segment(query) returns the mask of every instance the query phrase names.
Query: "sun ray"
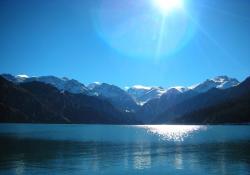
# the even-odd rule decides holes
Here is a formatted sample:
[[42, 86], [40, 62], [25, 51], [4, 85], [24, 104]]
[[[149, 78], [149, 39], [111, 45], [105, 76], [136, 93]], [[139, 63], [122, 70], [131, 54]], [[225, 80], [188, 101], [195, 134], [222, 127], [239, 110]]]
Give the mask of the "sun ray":
[[196, 18], [194, 18], [189, 14], [187, 14], [191, 21], [196, 25], [198, 30], [200, 30], [205, 37], [218, 48], [221, 52], [222, 53], [229, 59], [227, 59], [228, 61], [231, 60], [235, 63], [231, 63], [234, 64], [240, 64], [234, 57], [233, 58], [231, 53], [230, 53], [221, 46], [214, 37], [213, 37], [200, 25], [201, 24], [194, 19]]
[[217, 39], [213, 39], [215, 38], [213, 37], [201, 26], [199, 22], [198, 22], [189, 14], [187, 14], [190, 19], [197, 27], [202, 33], [202, 34], [208, 38], [212, 43], [226, 55], [228, 55], [226, 56], [231, 55], [224, 49], [223, 48], [216, 40]]
[[162, 16], [161, 19], [160, 28], [159, 33], [157, 39], [156, 55], [156, 60], [158, 60], [158, 58], [161, 52], [163, 40], [163, 38], [165, 34], [165, 28], [166, 20], [166, 16]]

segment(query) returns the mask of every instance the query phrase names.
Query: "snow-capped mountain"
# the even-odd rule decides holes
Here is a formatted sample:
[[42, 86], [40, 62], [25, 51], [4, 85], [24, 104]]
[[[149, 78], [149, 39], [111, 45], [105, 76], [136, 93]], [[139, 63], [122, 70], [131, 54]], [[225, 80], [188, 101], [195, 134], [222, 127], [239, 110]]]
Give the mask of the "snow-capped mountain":
[[91, 90], [98, 86], [99, 86], [103, 83], [98, 82], [94, 82], [89, 84], [88, 83], [87, 87], [90, 91]]
[[29, 76], [23, 74], [19, 74], [21, 75], [18, 75], [15, 77], [17, 82], [23, 82], [29, 78]]
[[[217, 88], [224, 89], [232, 87], [238, 85], [238, 80], [231, 78], [229, 78], [224, 76], [220, 76], [212, 79], [207, 80], [204, 82], [192, 87], [185, 87], [179, 86], [173, 87], [166, 89], [164, 93], [159, 95], [161, 97], [159, 98], [152, 98], [147, 101], [139, 110], [137, 113], [137, 119], [145, 122], [149, 122], [157, 116], [166, 111], [172, 107], [187, 100], [207, 91], [212, 88]], [[185, 110], [183, 109], [177, 109], [180, 110]]]
[[152, 87], [145, 86], [139, 85], [135, 85], [129, 88], [127, 88], [127, 92], [135, 99], [136, 99], [142, 96], [149, 91]]
[[[89, 85], [88, 92], [95, 92], [98, 96], [92, 96], [81, 94], [62, 93], [55, 88], [47, 84], [53, 84], [59, 88], [67, 89], [64, 82], [71, 82], [66, 78], [59, 78], [51, 76], [40, 78], [34, 77], [30, 77], [23, 75], [13, 76], [4, 74], [0, 76], [0, 88], [1, 92], [0, 105], [0, 110], [2, 122], [10, 122], [65, 123], [81, 123], [138, 124], [161, 124], [172, 123], [177, 121], [183, 124], [207, 124], [214, 123], [218, 124], [227, 123], [249, 123], [249, 112], [250, 76], [236, 87], [235, 80], [231, 81], [231, 79], [223, 76], [214, 78], [204, 82], [204, 84], [212, 82], [216, 84], [214, 89], [206, 92], [200, 93], [194, 89], [202, 85], [202, 83], [190, 89], [183, 87], [175, 87], [169, 88], [158, 98], [154, 98], [150, 100], [142, 106], [137, 105], [131, 96], [124, 90], [116, 86], [104, 83], [96, 83]], [[37, 83], [38, 80], [48, 83]], [[75, 88], [74, 82], [71, 84]], [[151, 87], [148, 91], [152, 90]]]
[[159, 98], [163, 95], [165, 95], [171, 93], [184, 93], [191, 90], [201, 93], [205, 92], [213, 88], [225, 89], [228, 88], [235, 86], [239, 84], [239, 82], [237, 79], [228, 77], [226, 76], [220, 76], [210, 79], [208, 79], [205, 81], [199, 84], [195, 85], [189, 87], [179, 86], [172, 87], [165, 89], [161, 87], [153, 87], [138, 85], [133, 86], [127, 89], [128, 94], [130, 94], [138, 104], [142, 105], [153, 99], [158, 98]]
[[164, 88], [160, 87], [149, 87], [140, 85], [136, 85], [134, 86], [133, 86], [127, 90], [128, 94], [130, 94], [135, 100], [138, 104], [142, 105], [149, 101], [150, 100], [155, 98], [159, 98], [160, 96], [166, 92], [166, 90]]
[[15, 76], [8, 74], [2, 74], [3, 77], [15, 83], [20, 83], [36, 81], [41, 82], [52, 85], [53, 86], [62, 91], [67, 91], [71, 93], [77, 94], [78, 93], [88, 94], [89, 92], [87, 87], [83, 84], [77, 81], [78, 80], [71, 79], [65, 78], [67, 77], [60, 78], [53, 76], [44, 76], [34, 77], [30, 77], [26, 75], [19, 75]]
[[14, 76], [10, 74], [1, 74], [1, 76], [10, 81], [16, 83], [20, 83], [24, 82], [27, 78], [30, 78], [26, 75], [18, 75]]
[[125, 91], [117, 86], [104, 83], [95, 82], [88, 85], [88, 87], [92, 94], [99, 95], [97, 96], [103, 97], [109, 100], [114, 106], [123, 111], [135, 111], [138, 107], [138, 106], [132, 97]]
[[3, 77], [12, 82], [17, 83], [36, 81], [42, 82], [53, 86], [62, 91], [66, 91], [77, 94], [78, 93], [103, 97], [107, 99], [115, 106], [120, 109], [124, 111], [135, 111], [138, 107], [138, 105], [143, 105], [151, 100], [160, 98], [164, 96], [164, 98], [174, 95], [178, 94], [185, 93], [192, 90], [198, 93], [203, 93], [207, 91], [212, 88], [226, 89], [235, 86], [239, 84], [239, 80], [225, 76], [219, 76], [214, 78], [208, 79], [201, 83], [189, 87], [177, 86], [164, 89], [165, 88], [159, 87], [154, 87], [138, 85], [133, 86], [127, 89], [126, 91], [116, 86], [105, 83], [95, 82], [88, 85], [88, 87], [81, 83], [76, 80], [67, 78], [66, 77], [60, 78], [53, 76], [46, 76], [30, 77], [26, 75], [20, 75], [14, 76], [10, 74], [2, 74]]
[[71, 79], [65, 78], [67, 77], [60, 78], [53, 76], [42, 76], [40, 77], [33, 77], [29, 79], [25, 80], [28, 81], [37, 81], [42, 82], [48, 84], [50, 84], [55, 87], [59, 89], [59, 90], [66, 91], [77, 94], [77, 93], [81, 93], [88, 94], [88, 90], [86, 86], [83, 84], [77, 81], [78, 80]]
[[135, 85], [130, 88], [127, 89], [127, 92], [135, 99], [138, 104], [142, 105], [146, 103], [150, 100], [154, 99], [159, 98], [163, 95], [165, 95], [173, 92], [173, 91], [177, 93], [177, 92], [182, 93], [187, 91], [190, 90], [186, 87], [181, 86], [171, 87], [167, 89], [165, 89], [161, 87], [152, 87], [139, 85]]
[[210, 79], [208, 79], [202, 83], [197, 84], [197, 85], [190, 86], [189, 89], [191, 89], [197, 92], [202, 93], [207, 91], [213, 88], [224, 89], [230, 88], [231, 87], [236, 86], [240, 83], [237, 79], [228, 77], [229, 76], [220, 76]]

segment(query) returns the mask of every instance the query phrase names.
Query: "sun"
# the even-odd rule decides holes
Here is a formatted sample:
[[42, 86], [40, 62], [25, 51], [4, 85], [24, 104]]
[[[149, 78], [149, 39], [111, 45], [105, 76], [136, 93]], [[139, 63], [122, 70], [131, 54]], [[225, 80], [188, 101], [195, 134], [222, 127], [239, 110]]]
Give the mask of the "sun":
[[153, 2], [156, 8], [158, 8], [162, 14], [163, 13], [165, 15], [170, 13], [174, 11], [182, 8], [183, 7], [183, 3], [182, 0], [153, 0]]

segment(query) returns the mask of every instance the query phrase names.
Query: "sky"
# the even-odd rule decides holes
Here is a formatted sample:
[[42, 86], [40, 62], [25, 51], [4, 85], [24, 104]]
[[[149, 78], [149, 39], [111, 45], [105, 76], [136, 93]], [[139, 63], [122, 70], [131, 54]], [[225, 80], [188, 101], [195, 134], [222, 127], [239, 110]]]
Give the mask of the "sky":
[[117, 85], [123, 87], [138, 84], [149, 86], [158, 86], [167, 87], [179, 85], [188, 86], [219, 75], [226, 75], [242, 80], [250, 75], [250, 0], [199, 0], [199, 2], [190, 0], [182, 0], [181, 6], [163, 12], [156, 0], [60, 0], [0, 0], [0, 73], [25, 74], [32, 76], [52, 75], [77, 79], [85, 84], [98, 81]]

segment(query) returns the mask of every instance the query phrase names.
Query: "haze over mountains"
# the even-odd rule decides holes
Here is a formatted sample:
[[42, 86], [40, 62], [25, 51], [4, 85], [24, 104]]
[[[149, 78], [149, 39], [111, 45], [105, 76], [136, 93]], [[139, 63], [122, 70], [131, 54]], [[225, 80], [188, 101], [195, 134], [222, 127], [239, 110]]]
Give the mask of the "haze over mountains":
[[[245, 98], [249, 95], [249, 78], [241, 83], [236, 79], [225, 76], [219, 76], [189, 87], [183, 87], [181, 86], [168, 88], [158, 87], [147, 87], [138, 85], [124, 89], [117, 86], [104, 83], [93, 83], [86, 86], [79, 81], [67, 78], [60, 78], [52, 76], [29, 77], [25, 75], [14, 76], [9, 74], [2, 74], [1, 77], [0, 94], [1, 92], [0, 104], [1, 108], [0, 112], [2, 122], [25, 122], [78, 123], [122, 123], [126, 124], [139, 123], [192, 123], [219, 123], [228, 122], [235, 123], [248, 122], [249, 110], [249, 98]], [[229, 112], [236, 114], [241, 112], [241, 120], [238, 120], [237, 116], [231, 116]], [[224, 117], [222, 121], [216, 111], [221, 111], [220, 114]], [[230, 120], [226, 120], [226, 115], [230, 115]], [[210, 110], [211, 115], [202, 115], [204, 112], [208, 114]], [[19, 98], [16, 101], [14, 93]], [[190, 115], [194, 113], [195, 119]], [[229, 107], [234, 110], [229, 111]], [[227, 111], [222, 109], [227, 107]], [[209, 118], [213, 115], [213, 120]], [[216, 106], [220, 106], [219, 110]]]

